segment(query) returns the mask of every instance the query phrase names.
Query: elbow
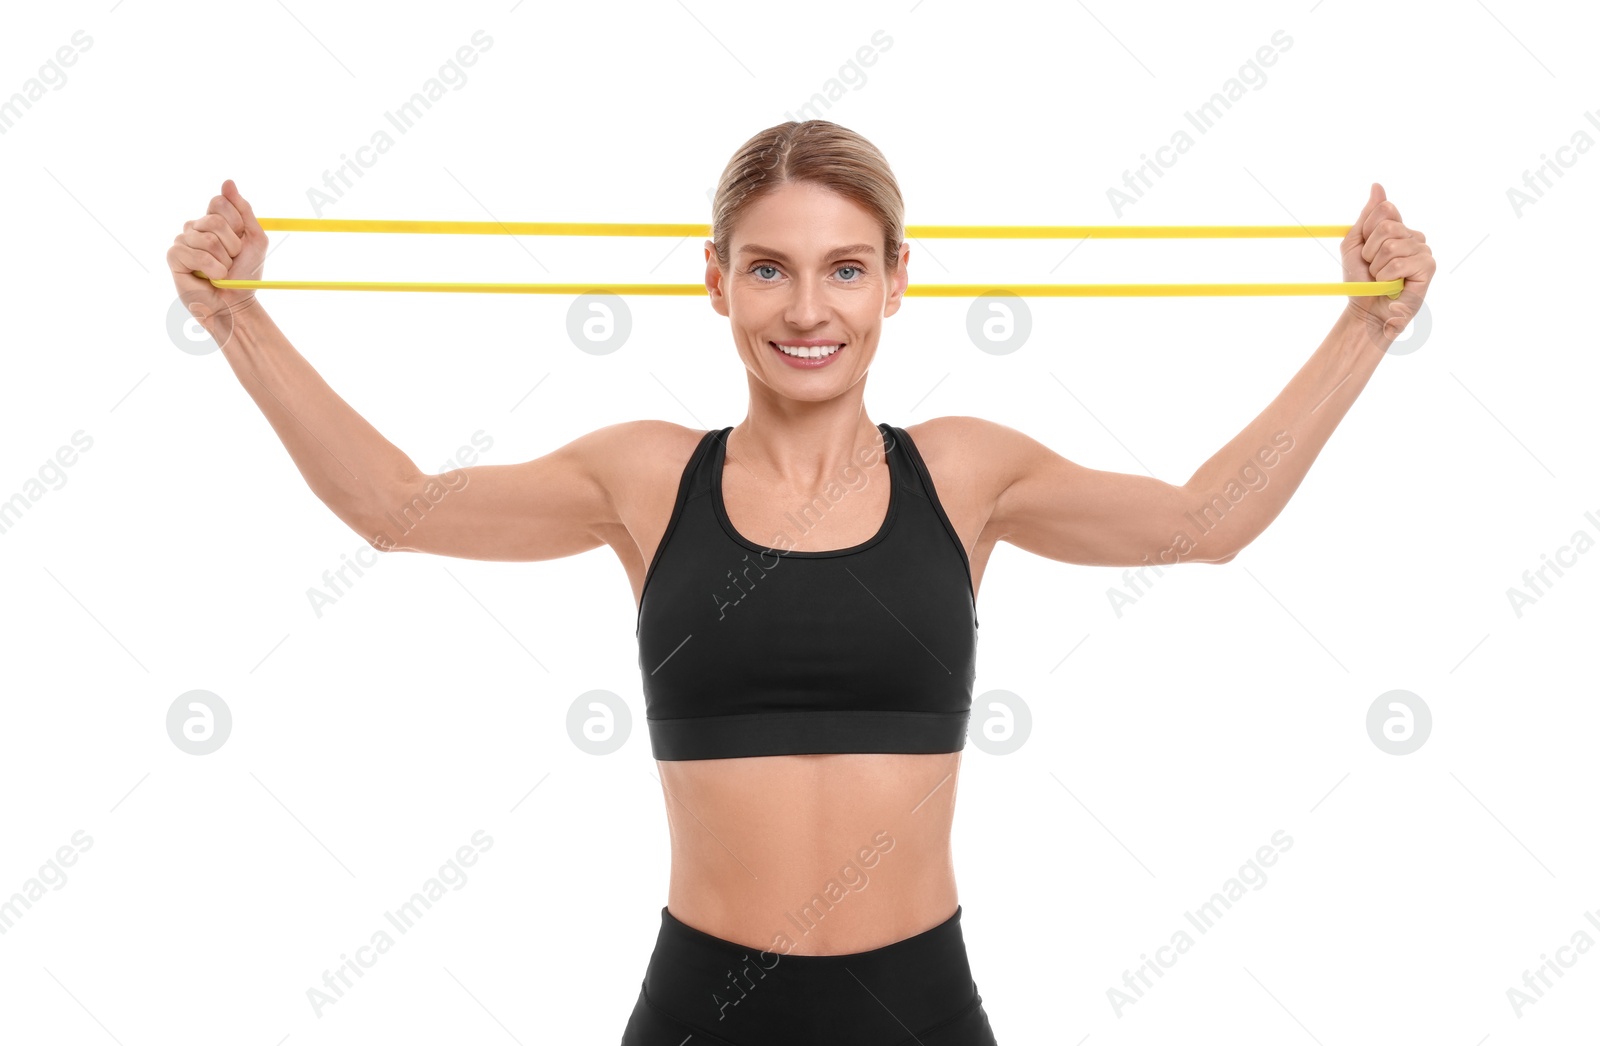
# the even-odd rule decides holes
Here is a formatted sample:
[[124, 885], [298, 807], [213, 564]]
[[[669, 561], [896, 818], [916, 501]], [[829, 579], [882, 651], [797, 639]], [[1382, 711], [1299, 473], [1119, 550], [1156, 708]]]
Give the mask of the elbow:
[[1231, 561], [1243, 550], [1244, 545], [1230, 545], [1216, 551], [1205, 560], [1214, 564], [1223, 564]]
[[380, 552], [406, 551], [406, 546], [397, 543], [389, 532], [387, 523], [365, 515], [355, 514], [348, 515], [340, 514], [342, 520], [373, 549]]
[[329, 509], [348, 527], [378, 552], [411, 551], [405, 542], [415, 523], [412, 517], [428, 506], [425, 502], [419, 507], [396, 496], [379, 496], [363, 500], [360, 504], [328, 505]]

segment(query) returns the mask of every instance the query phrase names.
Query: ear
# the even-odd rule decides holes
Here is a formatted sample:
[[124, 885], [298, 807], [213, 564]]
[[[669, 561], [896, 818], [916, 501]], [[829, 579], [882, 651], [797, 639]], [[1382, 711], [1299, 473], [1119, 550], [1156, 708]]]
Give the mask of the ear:
[[712, 241], [707, 240], [705, 247], [706, 264], [705, 283], [712, 306], [717, 313], [724, 316], [728, 316], [728, 309], [724, 276], [716, 258]]
[[899, 309], [909, 281], [908, 273], [909, 243], [902, 243], [893, 273], [891, 274], [889, 294], [885, 304], [884, 317], [886, 318], [895, 314]]

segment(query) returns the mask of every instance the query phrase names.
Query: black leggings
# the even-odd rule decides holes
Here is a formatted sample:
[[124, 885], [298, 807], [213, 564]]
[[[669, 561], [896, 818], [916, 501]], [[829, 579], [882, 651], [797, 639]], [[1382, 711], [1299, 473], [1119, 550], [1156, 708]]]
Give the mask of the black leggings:
[[842, 955], [787, 955], [736, 944], [688, 926], [663, 907], [661, 926], [636, 1005], [622, 1035], [621, 1046], [988, 1046], [997, 1046], [968, 964], [958, 906], [953, 915], [939, 926], [880, 948]]

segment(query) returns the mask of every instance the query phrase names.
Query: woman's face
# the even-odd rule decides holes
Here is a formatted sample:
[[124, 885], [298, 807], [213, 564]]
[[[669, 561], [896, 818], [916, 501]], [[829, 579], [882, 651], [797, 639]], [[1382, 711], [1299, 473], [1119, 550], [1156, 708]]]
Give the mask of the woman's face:
[[[796, 399], [819, 400], [834, 397], [863, 378], [876, 351], [882, 319], [897, 312], [906, 286], [909, 248], [902, 245], [898, 258], [884, 260], [882, 231], [869, 213], [854, 202], [814, 183], [791, 181], [752, 204], [733, 230], [728, 272], [720, 271], [710, 239], [706, 243], [706, 283], [715, 311], [729, 318], [738, 352], [752, 374], [779, 393]], [[797, 342], [820, 342], [844, 347], [823, 359], [791, 358], [776, 345]]]

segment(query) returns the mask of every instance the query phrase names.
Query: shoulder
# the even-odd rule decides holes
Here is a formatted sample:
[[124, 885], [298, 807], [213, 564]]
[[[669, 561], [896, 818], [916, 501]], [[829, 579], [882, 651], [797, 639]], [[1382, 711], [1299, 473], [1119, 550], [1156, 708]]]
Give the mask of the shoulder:
[[923, 459], [929, 478], [954, 526], [981, 565], [987, 549], [1004, 535], [994, 528], [995, 514], [1005, 493], [1038, 463], [1041, 445], [1023, 433], [1004, 424], [973, 416], [943, 416], [903, 427]]
[[1038, 440], [1013, 427], [987, 419], [969, 416], [942, 416], [904, 427], [919, 451], [935, 483], [947, 487], [959, 484], [991, 511], [1009, 491], [1026, 486], [1022, 481], [1075, 469], [1072, 463]]
[[1041, 445], [1020, 431], [1000, 423], [974, 416], [941, 416], [903, 427], [932, 471], [937, 467], [947, 472], [963, 474], [978, 473], [995, 478], [1006, 477], [1006, 482], [1022, 468]]
[[682, 466], [708, 430], [692, 428], [662, 420], [645, 419], [619, 422], [591, 430], [572, 445], [581, 447], [586, 458], [597, 468], [607, 468], [624, 472], [637, 469], [651, 470], [661, 462], [675, 460]]
[[1031, 473], [1050, 452], [1031, 437], [1004, 424], [972, 416], [942, 416], [904, 427], [922, 458], [930, 478], [949, 509], [951, 503], [970, 508], [972, 516], [987, 526], [1001, 498], [1017, 481]]
[[615, 499], [628, 501], [641, 496], [649, 498], [657, 486], [670, 485], [674, 491], [681, 471], [708, 430], [692, 428], [662, 420], [647, 419], [620, 422], [595, 429], [574, 442], [591, 474], [597, 477]]
[[609, 443], [617, 448], [626, 446], [643, 453], [671, 453], [681, 448], [691, 451], [708, 430], [692, 428], [664, 420], [642, 419], [615, 423], [593, 431], [591, 435]]

